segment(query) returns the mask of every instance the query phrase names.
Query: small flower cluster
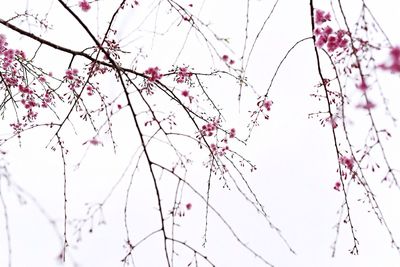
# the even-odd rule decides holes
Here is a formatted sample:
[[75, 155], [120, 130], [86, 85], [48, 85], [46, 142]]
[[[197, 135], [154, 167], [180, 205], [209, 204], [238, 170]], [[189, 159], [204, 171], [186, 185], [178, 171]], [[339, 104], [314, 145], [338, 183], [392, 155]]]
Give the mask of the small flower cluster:
[[389, 64], [383, 64], [379, 65], [380, 68], [384, 70], [390, 71], [393, 73], [400, 73], [400, 46], [395, 47], [391, 48], [390, 55], [390, 60]]
[[362, 78], [360, 83], [355, 86], [361, 91], [364, 92], [366, 92], [368, 88], [368, 86], [364, 78]]
[[[64, 79], [69, 82], [68, 87], [70, 90], [74, 91], [82, 86], [83, 82], [82, 79], [83, 78], [78, 75], [79, 71], [76, 69], [67, 69], [65, 73]], [[94, 95], [96, 88], [95, 88], [90, 84], [88, 84], [85, 88], [87, 92], [88, 95], [90, 96]]]
[[337, 191], [340, 191], [341, 185], [342, 184], [338, 181], [337, 181], [334, 186], [333, 189]]
[[332, 127], [334, 129], [336, 129], [338, 127], [337, 118], [329, 116], [329, 118], [328, 116], [325, 120], [325, 122], [329, 123]]
[[344, 178], [342, 179], [347, 179], [348, 175], [353, 178], [355, 177], [356, 173], [353, 169], [354, 169], [355, 159], [351, 157], [341, 156], [339, 159], [339, 164], [343, 165], [346, 168], [342, 168], [340, 175]]
[[[230, 130], [225, 133], [227, 133], [225, 137], [221, 140], [216, 143], [211, 143], [210, 146], [211, 154], [209, 155], [216, 156], [223, 156], [229, 149], [228, 142], [228, 138], [232, 139], [236, 137], [236, 130], [235, 128], [231, 128]], [[200, 138], [201, 136], [205, 137], [209, 137], [216, 136], [216, 132], [219, 126], [219, 120], [215, 120], [213, 121], [208, 123], [202, 126], [202, 128], [200, 131], [200, 135], [197, 137]]]
[[354, 158], [350, 158], [345, 156], [341, 156], [339, 160], [339, 162], [347, 168], [347, 169], [352, 170], [354, 166]]
[[101, 144], [103, 143], [94, 137], [88, 141], [89, 143], [96, 146], [100, 144]]
[[[47, 108], [50, 103], [52, 102], [53, 98], [51, 92], [47, 92], [43, 93], [40, 97], [37, 97], [37, 93], [33, 90], [27, 86], [20, 84], [19, 83], [18, 88], [18, 89], [21, 94], [21, 103], [27, 111], [27, 113], [24, 117], [25, 120], [32, 121], [36, 119], [38, 114], [33, 108], [38, 107]], [[40, 98], [41, 104], [37, 103], [37, 102]]]
[[90, 76], [96, 76], [98, 74], [104, 74], [108, 71], [109, 71], [108, 67], [100, 65], [98, 62], [97, 62], [94, 61], [89, 64], [88, 72]]
[[[339, 159], [339, 163], [342, 165], [352, 173], [352, 175], [350, 176], [354, 177], [354, 173], [353, 170], [355, 162], [355, 160], [353, 157], [341, 156]], [[334, 186], [333, 189], [337, 191], [340, 191], [342, 185], [341, 182], [337, 181]], [[347, 173], [346, 171], [342, 170], [341, 176], [345, 179], [346, 179], [348, 174]]]
[[25, 124], [20, 123], [22, 122], [18, 122], [14, 123], [11, 123], [10, 126], [12, 127], [15, 134], [20, 134], [23, 130], [23, 128], [27, 125]]
[[331, 20], [331, 16], [329, 12], [326, 12], [322, 10], [317, 9], [315, 12], [315, 22], [317, 25], [321, 25], [326, 22]]
[[46, 108], [52, 102], [53, 98], [50, 92], [45, 90], [44, 92], [36, 92], [33, 88], [37, 81], [43, 85], [47, 82], [43, 75], [36, 76], [36, 81], [30, 82], [27, 81], [25, 70], [22, 70], [25, 63], [26, 57], [25, 53], [21, 50], [9, 48], [4, 34], [0, 34], [0, 57], [1, 67], [4, 72], [2, 72], [2, 78], [6, 85], [17, 90], [21, 98], [19, 101], [27, 113], [23, 116], [23, 120], [32, 122], [37, 118], [38, 112], [34, 109], [39, 107]]
[[149, 67], [145, 72], [146, 75], [150, 75], [149, 76], [147, 80], [150, 82], [155, 82], [161, 79], [163, 75], [159, 72], [161, 70], [157, 67]]
[[[178, 67], [170, 71], [176, 73], [174, 80], [178, 83], [183, 83], [190, 84], [191, 82], [191, 78], [193, 74], [191, 71], [189, 71], [187, 67], [183, 66], [184, 67]], [[194, 98], [194, 97], [190, 95], [190, 93], [188, 89], [185, 89], [181, 91], [181, 95], [184, 97], [189, 99], [189, 100], [191, 104]]]
[[[4, 34], [0, 34], [0, 57], [0, 62], [2, 62], [1, 66], [5, 73], [2, 73], [3, 78], [5, 81], [9, 86], [17, 86], [19, 82], [17, 77], [16, 79], [16, 77], [17, 71], [15, 67], [9, 68], [11, 66], [14, 59], [15, 54], [14, 50], [7, 47], [8, 45], [6, 36]], [[9, 72], [7, 74], [7, 70], [8, 68]]]
[[74, 80], [77, 76], [79, 71], [76, 69], [68, 69], [65, 74], [65, 79], [70, 80]]
[[86, 86], [87, 93], [90, 97], [91, 96], [93, 95], [95, 90], [93, 86], [89, 85]]
[[194, 98], [194, 96], [190, 95], [190, 94], [189, 90], [183, 90], [181, 93], [183, 97], [188, 98], [190, 103], [192, 103], [192, 102]]
[[187, 97], [189, 97], [189, 91], [187, 90], [183, 90], [182, 92], [182, 96]]
[[236, 132], [235, 128], [231, 128], [229, 134], [229, 138], [235, 138], [236, 134]]
[[1, 55], [4, 51], [4, 50], [8, 49], [5, 47], [8, 45], [6, 41], [6, 36], [4, 34], [0, 34], [0, 53]]
[[176, 216], [182, 217], [185, 216], [186, 212], [192, 209], [192, 204], [190, 203], [186, 203], [188, 204], [182, 205], [180, 204], [171, 211], [170, 212], [171, 215]]
[[202, 127], [200, 131], [201, 136], [208, 136], [210, 137], [214, 135], [219, 125], [219, 121], [220, 120], [216, 119], [202, 126]]
[[42, 100], [41, 107], [46, 108], [47, 108], [50, 103], [52, 102], [54, 97], [53, 96], [50, 91], [46, 91], [42, 97]]
[[82, 83], [81, 79], [78, 74], [79, 71], [76, 69], [68, 69], [65, 74], [64, 79], [69, 82], [68, 87], [68, 88], [73, 91], [80, 87]]
[[268, 111], [272, 110], [271, 109], [271, 105], [272, 107], [273, 102], [269, 100], [265, 100], [263, 104], [263, 107]]
[[84, 142], [82, 145], [84, 145], [88, 144], [96, 146], [100, 145], [104, 145], [103, 144], [98, 138], [94, 137]]
[[91, 7], [89, 3], [85, 0], [79, 2], [79, 7], [80, 7], [82, 11], [86, 12], [90, 10]]
[[223, 61], [231, 65], [232, 65], [236, 62], [232, 59], [230, 59], [228, 55], [223, 55], [222, 58]]
[[368, 99], [365, 103], [361, 103], [356, 106], [358, 108], [369, 110], [375, 108], [376, 106], [377, 105], [369, 100]]
[[335, 32], [333, 30], [329, 25], [323, 26], [327, 21], [330, 21], [331, 17], [329, 13], [325, 13], [324, 11], [317, 9], [315, 13], [315, 24], [320, 26], [315, 29], [314, 33], [317, 39], [316, 44], [315, 44], [318, 48], [322, 48], [325, 44], [329, 52], [333, 52], [340, 48], [345, 49], [348, 45], [348, 39], [345, 38], [347, 32], [343, 30], [339, 30]]
[[15, 55], [15, 51], [12, 49], [6, 49], [3, 53], [4, 59], [3, 57], [3, 61], [2, 68], [5, 69], [9, 68], [9, 67], [12, 63], [14, 60]]
[[[225, 155], [225, 154], [229, 149], [228, 145], [226, 144], [221, 145], [223, 146], [219, 146], [213, 143], [211, 144], [210, 145], [211, 151], [213, 155], [217, 156], [221, 156]], [[223, 138], [222, 143], [227, 143], [227, 140]]]
[[254, 111], [252, 115], [253, 117], [256, 113], [257, 115], [259, 112], [263, 113], [265, 119], [269, 119], [269, 114], [266, 113], [270, 111], [271, 111], [271, 107], [274, 101], [268, 100], [264, 98], [264, 99], [259, 100], [257, 103], [257, 105], [259, 109], [258, 111]]
[[[225, 155], [226, 152], [229, 151], [228, 140], [229, 139], [225, 138], [221, 140], [220, 145], [212, 144], [210, 146], [211, 150], [214, 156], [215, 155], [221, 156]], [[231, 138], [235, 138], [236, 136], [236, 130], [235, 128], [231, 128], [228, 134], [228, 137]]]
[[21, 92], [22, 98], [21, 102], [24, 106], [26, 109], [30, 109], [36, 106], [34, 95], [33, 96], [34, 91], [27, 87], [20, 84], [18, 87], [20, 92]]
[[176, 76], [176, 82], [179, 83], [189, 82], [192, 75], [192, 72], [188, 71], [187, 67], [180, 67], [178, 72]]
[[26, 56], [24, 52], [20, 50], [16, 50], [9, 48], [7, 48], [8, 43], [6, 41], [6, 37], [4, 34], [0, 34], [0, 55], [4, 56], [3, 57], [2, 60], [2, 68], [5, 70], [9, 68], [13, 63], [16, 57], [18, 57], [22, 59], [26, 59]]

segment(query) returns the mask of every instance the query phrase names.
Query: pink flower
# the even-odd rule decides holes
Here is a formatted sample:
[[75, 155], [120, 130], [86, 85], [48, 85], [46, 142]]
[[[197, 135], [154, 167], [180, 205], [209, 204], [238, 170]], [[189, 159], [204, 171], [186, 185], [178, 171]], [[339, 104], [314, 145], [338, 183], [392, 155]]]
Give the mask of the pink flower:
[[96, 145], [102, 144], [102, 142], [98, 140], [94, 137], [95, 138], [90, 139], [88, 142], [93, 145], [98, 146]]
[[[213, 136], [214, 134], [215, 129], [216, 131], [218, 124], [219, 126], [219, 120], [215, 120], [212, 122], [208, 122], [207, 124], [203, 125], [200, 131], [201, 135], [206, 136]], [[212, 144], [211, 146], [213, 146]]]
[[372, 109], [376, 107], [376, 104], [370, 101], [368, 101], [364, 104], [360, 104], [356, 106], [359, 108], [365, 109], [367, 110]]
[[333, 29], [329, 26], [326, 26], [323, 31], [324, 34], [328, 35], [333, 33]]
[[90, 85], [89, 85], [85, 88], [87, 89], [87, 93], [90, 97], [91, 96], [94, 94], [94, 88]]
[[234, 138], [236, 136], [236, 132], [235, 128], [232, 128], [229, 133], [229, 138]]
[[189, 210], [192, 208], [192, 204], [191, 203], [187, 203], [186, 205], [186, 209]]
[[157, 67], [152, 67], [148, 68], [145, 72], [145, 74], [150, 75], [150, 78], [149, 76], [148, 81], [153, 82], [154, 82], [162, 78], [162, 74], [159, 73], [160, 69]]
[[265, 100], [264, 102], [264, 106], [268, 112], [269, 111], [271, 110], [271, 105], [272, 107], [273, 102], [269, 100]]
[[[316, 38], [316, 44], [315, 42], [316, 47], [321, 48], [326, 44], [327, 46], [328, 52], [333, 52], [340, 47], [345, 49], [348, 44], [348, 40], [344, 38], [347, 32], [343, 30], [339, 30], [334, 33], [333, 29], [328, 25], [324, 27], [318, 27], [314, 30], [314, 34]], [[316, 24], [322, 24], [331, 19], [330, 14], [320, 10], [316, 10], [315, 18]]]
[[323, 24], [324, 22], [329, 21], [331, 20], [331, 16], [330, 13], [324, 13], [326, 12], [319, 9], [317, 9], [315, 13], [315, 23], [319, 25], [319, 24]]
[[336, 43], [328, 43], [327, 47], [329, 52], [331, 52], [335, 51], [338, 47]]
[[353, 158], [349, 158], [345, 156], [341, 156], [343, 157], [340, 157], [339, 162], [344, 165], [344, 166], [350, 170], [352, 170], [354, 166], [354, 160]]
[[399, 61], [400, 59], [400, 47], [396, 47], [392, 48], [392, 49], [390, 53], [391, 56], [394, 61]]
[[189, 95], [189, 91], [188, 90], [184, 90], [183, 89], [182, 94], [184, 97], [188, 97]]
[[365, 79], [362, 79], [360, 83], [361, 84], [356, 85], [357, 88], [364, 92], [368, 89], [368, 87], [365, 81]]
[[227, 62], [229, 59], [228, 55], [223, 55], [222, 58], [223, 61]]
[[23, 93], [29, 93], [29, 91], [30, 91], [28, 87], [26, 87], [21, 84], [19, 84], [18, 87], [20, 92]]
[[[398, 45], [397, 47], [393, 47], [390, 52], [390, 64], [380, 64], [382, 65], [378, 66], [384, 70], [388, 70], [394, 73], [399, 73], [400, 71], [400, 48]], [[0, 47], [1, 49], [1, 45]]]
[[11, 49], [3, 48], [3, 51], [0, 52], [4, 55], [3, 64], [3, 69], [7, 69], [13, 62], [15, 55], [15, 50]]
[[192, 74], [186, 67], [183, 67], [179, 68], [179, 70], [177, 74], [177, 79], [175, 80], [179, 83], [182, 83], [186, 81], [190, 81], [189, 80], [192, 75]]
[[86, 12], [90, 10], [91, 7], [89, 3], [85, 0], [79, 2], [79, 6], [82, 10], [82, 11]]
[[316, 41], [316, 45], [318, 48], [322, 48], [328, 40], [328, 39], [327, 35], [322, 34], [322, 35], [319, 36], [317, 42]]
[[329, 117], [325, 120], [328, 122], [332, 125], [333, 129], [337, 128], [338, 127], [338, 123], [337, 123], [335, 118]]
[[211, 149], [214, 153], [217, 149], [217, 148], [216, 144], [212, 143], [210, 146]]
[[46, 78], [42, 75], [38, 77], [39, 82], [43, 83], [46, 82]]
[[67, 71], [66, 69], [65, 78], [69, 80], [74, 80], [74, 79], [77, 75], [78, 74], [78, 70], [76, 69], [68, 69]]
[[341, 183], [340, 182], [336, 182], [334, 186], [334, 190], [340, 191]]
[[4, 34], [0, 34], [0, 55], [3, 54], [4, 51], [7, 50], [6, 45], [7, 47], [6, 36]]
[[26, 55], [24, 51], [16, 49], [18, 50], [15, 51], [15, 55], [20, 57], [20, 58], [25, 60], [26, 59]]

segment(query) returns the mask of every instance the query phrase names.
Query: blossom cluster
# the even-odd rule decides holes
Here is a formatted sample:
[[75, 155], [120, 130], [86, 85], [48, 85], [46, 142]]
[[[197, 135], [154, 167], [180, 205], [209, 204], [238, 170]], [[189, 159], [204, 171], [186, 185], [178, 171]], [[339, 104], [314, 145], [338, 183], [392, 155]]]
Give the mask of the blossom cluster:
[[176, 82], [178, 83], [182, 83], [190, 81], [191, 75], [192, 77], [192, 72], [188, 71], [187, 67], [180, 67], [178, 72], [177, 73]]
[[228, 55], [223, 55], [222, 58], [223, 61], [229, 63], [231, 65], [232, 65], [236, 62], [232, 59], [230, 59]]
[[390, 58], [389, 63], [379, 65], [380, 68], [384, 70], [390, 71], [394, 73], [400, 73], [400, 46], [395, 47], [391, 48], [390, 54]]
[[329, 25], [325, 25], [329, 20], [330, 22], [331, 17], [330, 13], [326, 13], [323, 11], [317, 9], [315, 13], [315, 24], [320, 26], [313, 30], [317, 40], [315, 45], [319, 48], [322, 48], [325, 44], [328, 52], [333, 52], [340, 48], [345, 49], [348, 45], [348, 39], [346, 39], [347, 32], [343, 30], [339, 30], [335, 32]]
[[68, 88], [72, 91], [74, 91], [80, 87], [82, 83], [82, 81], [79, 75], [78, 74], [79, 71], [76, 69], [70, 69], [66, 70], [64, 78], [68, 83]]
[[180, 204], [171, 211], [170, 212], [171, 215], [176, 216], [182, 217], [185, 216], [186, 212], [191, 210], [193, 205], [191, 205], [193, 204], [189, 202], [184, 205], [182, 205]]
[[89, 3], [85, 0], [79, 2], [79, 7], [80, 7], [82, 11], [86, 12], [90, 10], [91, 7]]
[[[212, 143], [210, 146], [212, 154], [215, 155], [221, 156], [225, 155], [226, 152], [229, 151], [228, 140], [227, 138], [223, 138], [219, 144]], [[235, 128], [232, 128], [229, 132], [229, 138], [233, 138], [236, 136], [236, 132]]]
[[214, 120], [213, 122], [210, 122], [202, 126], [201, 131], [200, 129], [200, 134], [203, 136], [208, 136], [210, 137], [214, 135], [214, 134], [217, 129], [219, 122], [218, 120]]
[[265, 100], [263, 104], [263, 107], [268, 111], [272, 110], [271, 109], [271, 107], [273, 103], [271, 100]]
[[149, 75], [148, 80], [150, 82], [155, 82], [161, 79], [163, 75], [160, 73], [160, 69], [157, 67], [149, 67], [145, 72], [146, 75]]
[[[219, 146], [213, 143], [210, 146], [212, 154], [217, 156], [221, 156], [225, 155], [225, 154], [229, 149], [228, 145], [224, 144], [226, 145]], [[223, 140], [226, 141], [226, 139]]]
[[235, 138], [236, 134], [236, 129], [235, 128], [231, 128], [230, 132], [229, 133], [229, 138]]
[[341, 156], [339, 160], [339, 162], [347, 168], [347, 169], [352, 170], [354, 166], [354, 162], [355, 162], [353, 158], [350, 158], [345, 156]]
[[[211, 143], [210, 146], [211, 154], [215, 156], [221, 156], [225, 155], [226, 152], [229, 151], [228, 140], [236, 137], [236, 130], [235, 128], [231, 128], [228, 132], [227, 130], [225, 137], [215, 143]], [[216, 138], [216, 132], [219, 126], [220, 121], [217, 119], [215, 119], [211, 122], [206, 123], [208, 124], [203, 125], [200, 131], [200, 135], [197, 137], [200, 138], [201, 136], [206, 137], [210, 137], [215, 136]]]
[[13, 66], [11, 66], [14, 61], [16, 57], [21, 57], [19, 58], [25, 59], [26, 57], [24, 52], [20, 50], [15, 50], [7, 47], [8, 44], [6, 40], [6, 36], [4, 34], [0, 34], [0, 54], [2, 57], [2, 69], [7, 69]]
[[342, 184], [338, 181], [337, 181], [334, 186], [334, 188], [333, 186], [334, 190], [340, 191], [341, 185]]
[[252, 112], [252, 117], [255, 116], [259, 116], [257, 115], [261, 113], [263, 114], [265, 119], [269, 119], [269, 115], [268, 112], [271, 111], [271, 107], [273, 103], [273, 101], [263, 98], [265, 97], [260, 97], [261, 99], [257, 101], [257, 104], [258, 110]]
[[[21, 67], [25, 63], [26, 57], [25, 53], [21, 50], [10, 48], [9, 49], [5, 34], [0, 34], [0, 64], [2, 71], [1, 76], [4, 83], [10, 91], [9, 93], [15, 89], [18, 93], [19, 100], [15, 98], [15, 101], [21, 103], [26, 112], [22, 119], [25, 121], [32, 121], [36, 119], [38, 114], [37, 109], [38, 107], [47, 108], [49, 104], [53, 101], [53, 97], [50, 91], [46, 90], [42, 93], [36, 92], [34, 88], [35, 82], [28, 82], [26, 79], [26, 74]], [[47, 82], [43, 75], [35, 77], [41, 83]], [[22, 127], [22, 123], [11, 124], [15, 132], [18, 132], [15, 127], [19, 124], [18, 128]]]

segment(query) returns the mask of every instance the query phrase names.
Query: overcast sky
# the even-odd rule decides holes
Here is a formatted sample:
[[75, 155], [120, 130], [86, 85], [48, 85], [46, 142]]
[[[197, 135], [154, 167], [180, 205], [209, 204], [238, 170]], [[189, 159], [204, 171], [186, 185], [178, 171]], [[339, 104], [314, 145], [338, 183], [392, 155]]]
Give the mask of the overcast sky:
[[[334, 258], [332, 249], [340, 216], [343, 194], [333, 189], [337, 176], [337, 161], [330, 128], [321, 126], [318, 119], [309, 119], [308, 114], [324, 109], [323, 103], [310, 96], [319, 82], [312, 41], [308, 40], [298, 45], [283, 64], [274, 82], [269, 97], [273, 102], [269, 120], [262, 120], [245, 147], [239, 143], [231, 145], [257, 165], [257, 171], [243, 170], [249, 183], [270, 216], [296, 254], [291, 253], [285, 243], [260, 215], [233, 187], [226, 189], [222, 180], [213, 179], [210, 203], [224, 216], [243, 242], [275, 266], [399, 266], [400, 253], [391, 246], [389, 235], [372, 212], [361, 189], [355, 183], [349, 191], [353, 221], [359, 243], [359, 256], [349, 255], [353, 244], [349, 226], [341, 223]], [[68, 196], [68, 238], [70, 246], [65, 266], [122, 266], [121, 260], [126, 254], [125, 247], [124, 206], [127, 188], [134, 172], [129, 200], [128, 219], [131, 238], [136, 242], [159, 227], [156, 198], [147, 167], [143, 161], [134, 173], [138, 154], [138, 137], [128, 111], [124, 109], [112, 119], [117, 148], [114, 154], [111, 141], [103, 131], [98, 137], [102, 144], [97, 146], [85, 144], [95, 133], [75, 116], [74, 128], [70, 125], [61, 133], [70, 151], [67, 158]], [[59, 151], [52, 151], [48, 144], [54, 132], [43, 129], [35, 129], [1, 146], [13, 185], [1, 180], [1, 194], [7, 206], [12, 250], [12, 266], [58, 266], [57, 256], [62, 249], [63, 213], [63, 164]], [[188, 65], [201, 72], [209, 72], [215, 68], [229, 69], [217, 58], [209, 56], [213, 48], [207, 47], [198, 33], [178, 20], [165, 3], [158, 8], [157, 2], [141, 0], [132, 12], [125, 12], [116, 23], [118, 30], [115, 36], [124, 50], [131, 52], [120, 60], [127, 66], [141, 72], [156, 65], [165, 73], [174, 65]], [[238, 102], [239, 85], [227, 76], [220, 79], [210, 77], [207, 83], [209, 93], [223, 109], [227, 127], [235, 127], [239, 138], [246, 138], [250, 110], [255, 108], [255, 96], [264, 94], [278, 65], [288, 50], [299, 40], [310, 36], [309, 2], [304, 0], [288, 1], [281, 0], [255, 47], [247, 69], [249, 87], [244, 87], [243, 98]], [[218, 266], [267, 266], [239, 243], [220, 219], [211, 211], [208, 223], [208, 243], [202, 248], [205, 210], [203, 201], [188, 189], [181, 202], [192, 204], [192, 208], [176, 218], [178, 225], [177, 236], [205, 253]], [[56, 1], [19, 1], [8, 3], [0, 9], [0, 18], [9, 19], [17, 12], [27, 11], [41, 18], [49, 11], [47, 19], [52, 28], [45, 32], [33, 24], [33, 17], [16, 25], [71, 49], [81, 50], [93, 45], [89, 38]], [[216, 45], [217, 50], [235, 60], [238, 68], [243, 47], [246, 1], [182, 1], [182, 5], [194, 4], [192, 10], [221, 37], [229, 38], [229, 47]], [[378, 170], [369, 181], [394, 237], [400, 240], [400, 217], [397, 204], [400, 200], [398, 188], [382, 182], [382, 171]], [[394, 46], [400, 43], [398, 31], [400, 4], [394, 1], [366, 1]], [[102, 34], [116, 5], [104, 3], [92, 3], [89, 12], [80, 11], [77, 1], [67, 1], [95, 34]], [[135, 249], [135, 266], [165, 266], [161, 234], [156, 234]], [[38, 63], [61, 78], [72, 58], [68, 55], [43, 46], [36, 57]], [[253, 40], [275, 1], [252, 0], [250, 4], [249, 40]], [[179, 142], [177, 146], [196, 160], [186, 175], [202, 191], [208, 176], [199, 153], [190, 151], [197, 146]], [[0, 25], [0, 33], [5, 34], [10, 47], [21, 47], [30, 58], [39, 45]], [[382, 86], [387, 92], [394, 117], [399, 116], [398, 77], [383, 74]], [[8, 266], [7, 235], [3, 213], [5, 207], [0, 204], [0, 266]], [[398, 166], [400, 138], [397, 127], [391, 125], [393, 139], [385, 143], [394, 167]], [[112, 99], [120, 94], [120, 87], [111, 74], [100, 81], [101, 90]], [[349, 121], [354, 136], [365, 139], [362, 122], [366, 114], [357, 110]], [[175, 193], [175, 184], [159, 173], [165, 201], [172, 199]], [[344, 3], [349, 20], [354, 23], [360, 12], [360, 3]], [[181, 249], [175, 259], [176, 266], [187, 266], [193, 257], [187, 250]], [[95, 208], [107, 198], [103, 211], [83, 222], [90, 207]], [[169, 158], [163, 144], [150, 148], [157, 158]], [[7, 116], [1, 123], [1, 138], [10, 135]], [[315, 6], [325, 10], [332, 9], [325, 1], [315, 1]], [[76, 59], [73, 66], [79, 69], [83, 63], [82, 59]], [[158, 108], [167, 110], [170, 103], [159, 103]], [[387, 122], [383, 111], [377, 121]], [[387, 51], [383, 50], [378, 56], [384, 61]], [[204, 261], [199, 260], [199, 266], [208, 266]], [[179, 126], [185, 127], [187, 122], [179, 121]], [[384, 40], [378, 34], [375, 40]], [[82, 232], [74, 231], [81, 226]]]

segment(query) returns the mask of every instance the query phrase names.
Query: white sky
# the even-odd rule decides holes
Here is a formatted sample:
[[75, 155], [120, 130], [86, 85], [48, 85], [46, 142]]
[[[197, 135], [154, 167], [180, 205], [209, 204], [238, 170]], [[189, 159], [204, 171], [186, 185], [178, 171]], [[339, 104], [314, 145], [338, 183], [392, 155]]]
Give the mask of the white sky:
[[[221, 181], [213, 179], [210, 203], [221, 212], [244, 242], [276, 266], [400, 266], [400, 255], [391, 245], [386, 230], [370, 212], [368, 204], [356, 200], [365, 198], [362, 191], [355, 185], [350, 189], [353, 221], [359, 241], [360, 256], [353, 256], [347, 252], [353, 246], [348, 226], [342, 223], [335, 258], [331, 257], [338, 214], [344, 196], [332, 188], [337, 179], [337, 166], [330, 128], [320, 126], [318, 119], [307, 119], [308, 113], [324, 109], [324, 105], [310, 96], [318, 82], [312, 43], [308, 41], [299, 45], [283, 64], [271, 90], [270, 98], [274, 101], [269, 119], [256, 128], [247, 146], [231, 143], [235, 150], [239, 150], [258, 167], [256, 172], [245, 171], [246, 177], [275, 225], [279, 227], [297, 255], [292, 254], [279, 237], [235, 189], [225, 189]], [[99, 137], [104, 146], [81, 145], [93, 137], [94, 132], [74, 116], [76, 133], [70, 125], [61, 132], [70, 152], [67, 158], [68, 170], [69, 252], [65, 266], [120, 266], [125, 253], [123, 246], [126, 237], [123, 214], [126, 191], [137, 160], [138, 137], [127, 109], [114, 116], [113, 127], [118, 147], [114, 155], [111, 142], [104, 132]], [[20, 147], [17, 140], [10, 141], [0, 148], [8, 153], [5, 157], [12, 180], [30, 193], [21, 197], [27, 202], [21, 205], [17, 192], [2, 179], [1, 192], [7, 204], [12, 248], [12, 266], [58, 266], [56, 258], [61, 249], [60, 238], [29, 196], [33, 195], [56, 225], [58, 233], [62, 233], [63, 217], [63, 187], [62, 164], [59, 151], [54, 152], [46, 146], [52, 136], [52, 131], [37, 129], [23, 135]], [[133, 53], [122, 58], [123, 63], [142, 72], [150, 66], [159, 66], [164, 73], [174, 64], [187, 64], [203, 73], [215, 68], [225, 68], [218, 58], [211, 59], [209, 51], [200, 37], [191, 30], [187, 43], [183, 44], [189, 28], [179, 24], [174, 13], [166, 10], [164, 4], [158, 11], [156, 2], [141, 0], [140, 5], [120, 18], [116, 38], [120, 38], [124, 49]], [[227, 127], [236, 127], [239, 137], [245, 138], [249, 109], [254, 108], [254, 90], [259, 94], [264, 94], [275, 69], [286, 52], [295, 42], [310, 35], [309, 2], [304, 0], [294, 1], [281, 1], [255, 48], [247, 72], [251, 87], [246, 87], [239, 107], [237, 100], [238, 86], [235, 80], [210, 78], [207, 82], [209, 93], [224, 109]], [[204, 228], [204, 203], [187, 189], [182, 201], [193, 203], [193, 208], [177, 220], [180, 225], [178, 236], [203, 252], [218, 266], [266, 266], [237, 242], [223, 223], [212, 212], [209, 217], [208, 242], [205, 248], [201, 247]], [[1, 8], [0, 17], [6, 19], [28, 8], [31, 14], [42, 16], [50, 9], [48, 20], [54, 29], [44, 32], [27, 23], [18, 23], [19, 27], [38, 33], [44, 38], [78, 50], [94, 45], [56, 1], [17, 1]], [[229, 45], [234, 53], [217, 43], [217, 50], [234, 58], [238, 65], [243, 46], [246, 1], [192, 1], [195, 13], [222, 37], [229, 37]], [[153, 186], [150, 181], [147, 166], [142, 162], [134, 175], [128, 213], [132, 240], [136, 242], [159, 227]], [[398, 189], [381, 182], [381, 174], [378, 170], [370, 181], [393, 235], [400, 241], [400, 218], [397, 204], [400, 200]], [[400, 3], [387, 0], [366, 2], [393, 43], [400, 44], [398, 32]], [[135, 249], [135, 266], [166, 266], [162, 250], [161, 235], [157, 234]], [[102, 34], [114, 5], [110, 2], [93, 3], [90, 12], [82, 13], [76, 5], [74, 9], [96, 34]], [[84, 219], [89, 205], [103, 201], [128, 166], [128, 171], [104, 206], [104, 225], [98, 213], [94, 218], [93, 233], [89, 233], [90, 221], [84, 224], [80, 243], [73, 229], [77, 219]], [[38, 62], [61, 78], [71, 57], [43, 46], [37, 57]], [[199, 189], [204, 191], [207, 174], [202, 165], [202, 156], [187, 143], [176, 145], [195, 160], [187, 175]], [[275, 1], [251, 0], [249, 40], [253, 39]], [[398, 93], [398, 77], [383, 74], [382, 84], [389, 99], [395, 115], [399, 116]], [[10, 47], [22, 47], [30, 57], [38, 45], [0, 25], [0, 33], [6, 34]], [[0, 216], [0, 266], [8, 265], [7, 242], [4, 217]], [[394, 167], [398, 166], [399, 129], [391, 127], [393, 138], [386, 145]], [[102, 90], [112, 98], [118, 96], [121, 89], [110, 75], [100, 80]], [[175, 192], [175, 184], [166, 175], [159, 181], [165, 203], [171, 200]], [[365, 138], [362, 121], [364, 114], [358, 111], [352, 119], [353, 134], [361, 140]], [[193, 256], [182, 248], [175, 258], [177, 266], [187, 266]], [[170, 156], [163, 145], [150, 148], [157, 158], [168, 161]], [[359, 2], [345, 5], [350, 20], [354, 20], [359, 14]], [[1, 124], [1, 137], [10, 134], [7, 117]], [[330, 8], [326, 1], [315, 1], [315, 6], [326, 10]], [[159, 110], [169, 110], [171, 103], [158, 103]], [[140, 47], [144, 54], [134, 61]], [[76, 59], [74, 67], [82, 66], [82, 60]], [[178, 127], [187, 127], [186, 123], [179, 121]], [[379, 122], [386, 123], [385, 116], [381, 115]], [[68, 1], [68, 5], [74, 5], [79, 1]], [[182, 0], [182, 4], [187, 5], [190, 1]], [[153, 34], [154, 29], [163, 34]], [[183, 45], [182, 54], [176, 58]], [[199, 266], [207, 266], [203, 261]], [[178, 112], [177, 120], [182, 118]]]

